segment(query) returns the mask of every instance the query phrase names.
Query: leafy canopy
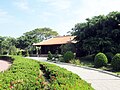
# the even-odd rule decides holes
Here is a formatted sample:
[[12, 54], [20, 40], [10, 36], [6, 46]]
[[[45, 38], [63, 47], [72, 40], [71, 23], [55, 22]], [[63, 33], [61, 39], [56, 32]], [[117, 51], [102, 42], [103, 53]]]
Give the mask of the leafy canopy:
[[87, 18], [85, 23], [80, 23], [76, 24], [74, 28], [72, 30], [72, 35], [76, 35], [76, 40], [78, 41], [77, 46], [78, 51], [77, 49], [77, 51], [78, 55], [82, 55], [83, 56], [91, 54], [95, 54], [99, 52], [105, 52], [103, 53], [110, 52], [115, 53], [120, 52], [120, 39], [119, 41], [120, 33], [120, 12], [110, 12], [109, 14], [105, 16], [105, 15], [94, 16], [94, 17], [90, 19], [91, 18]]

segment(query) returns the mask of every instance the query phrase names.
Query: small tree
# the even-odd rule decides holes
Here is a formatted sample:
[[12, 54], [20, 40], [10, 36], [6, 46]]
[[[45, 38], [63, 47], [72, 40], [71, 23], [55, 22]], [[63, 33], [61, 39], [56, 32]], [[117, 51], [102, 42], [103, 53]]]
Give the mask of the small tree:
[[106, 66], [108, 62], [108, 60], [105, 54], [103, 53], [98, 53], [95, 57], [94, 62], [94, 66], [98, 68], [104, 66]]
[[113, 58], [111, 64], [114, 70], [118, 71], [119, 69], [120, 71], [120, 54], [116, 54]]

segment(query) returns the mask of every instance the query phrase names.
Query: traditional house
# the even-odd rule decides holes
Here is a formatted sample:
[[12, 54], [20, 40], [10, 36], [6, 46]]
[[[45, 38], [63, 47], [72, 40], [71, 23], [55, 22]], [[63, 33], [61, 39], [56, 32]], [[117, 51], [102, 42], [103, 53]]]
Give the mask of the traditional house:
[[60, 46], [63, 45], [67, 44], [68, 43], [76, 43], [74, 40], [75, 36], [59, 36], [57, 37], [51, 38], [47, 40], [45, 40], [39, 43], [34, 43], [33, 45], [39, 48], [40, 50], [40, 54], [48, 54], [48, 50], [49, 51], [54, 54], [55, 54], [56, 50], [60, 53], [61, 51]]

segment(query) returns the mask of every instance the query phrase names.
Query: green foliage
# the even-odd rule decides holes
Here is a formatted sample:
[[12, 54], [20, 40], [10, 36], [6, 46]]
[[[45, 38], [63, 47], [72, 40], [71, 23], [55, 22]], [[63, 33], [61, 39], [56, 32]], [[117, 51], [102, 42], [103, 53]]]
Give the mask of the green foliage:
[[112, 60], [111, 64], [113, 69], [117, 71], [119, 71], [120, 69], [120, 54], [119, 53], [115, 55]]
[[29, 57], [29, 51], [27, 49], [25, 52], [25, 56], [28, 57]]
[[49, 50], [48, 52], [48, 56], [47, 60], [52, 60], [53, 56], [51, 52]]
[[69, 61], [71, 62], [69, 63], [73, 64], [80, 65], [80, 60], [78, 59], [73, 59]]
[[23, 49], [30, 49], [30, 51], [32, 47], [33, 49], [32, 44], [35, 43], [40, 42], [49, 38], [57, 36], [59, 34], [57, 32], [52, 30], [53, 29], [47, 28], [38, 28], [36, 29], [35, 29], [31, 31], [24, 33], [23, 36], [22, 36], [18, 38], [17, 39], [17, 43], [18, 41], [17, 46], [18, 48]]
[[72, 73], [72, 72], [65, 70], [67, 69], [61, 68], [58, 66], [51, 64], [40, 62], [40, 66], [41, 64], [43, 68], [44, 67], [45, 70], [44, 70], [47, 74], [49, 76], [47, 76], [49, 79], [51, 84], [50, 85], [50, 90], [93, 90], [93, 88], [91, 88], [90, 84], [87, 83], [81, 79], [78, 75]]
[[5, 73], [0, 73], [0, 90], [11, 90], [9, 89], [18, 90], [32, 90], [41, 89], [45, 89], [43, 88], [42, 87], [41, 82], [45, 81], [45, 79], [41, 76], [40, 78], [40, 71], [39, 67], [40, 68], [38, 63], [35, 61], [20, 57], [16, 56], [15, 56], [11, 58], [14, 58], [13, 64], [8, 71], [4, 72]]
[[[1, 37], [0, 35], [0, 53], [1, 55], [5, 54], [9, 54], [9, 50], [10, 48], [11, 52], [10, 50], [11, 54], [15, 54], [16, 43], [16, 39], [11, 37]], [[11, 49], [12, 49], [13, 50], [11, 50]]]
[[64, 59], [62, 55], [59, 55], [58, 60], [58, 61], [63, 62], [64, 62]]
[[[120, 52], [120, 44], [119, 46], [120, 40], [118, 39], [120, 36], [120, 25], [119, 27], [120, 19], [120, 12], [110, 12], [109, 14], [105, 16], [105, 15], [94, 16], [93, 18], [87, 18], [85, 23], [80, 23], [76, 24], [74, 28], [72, 30], [74, 31], [71, 33], [77, 37], [75, 39], [78, 41], [77, 46], [77, 55], [79, 56], [83, 56], [93, 54], [95, 54], [99, 52], [104, 52], [104, 53], [108, 52], [112, 52], [113, 54], [119, 52]], [[80, 52], [83, 51], [85, 52]]]
[[98, 68], [104, 66], [106, 66], [108, 62], [108, 60], [105, 54], [103, 53], [98, 53], [95, 57], [94, 62], [94, 66]]
[[74, 59], [75, 56], [73, 55], [75, 54], [70, 51], [68, 51], [63, 55], [64, 61], [68, 63], [70, 60]]
[[16, 55], [17, 53], [17, 48], [14, 46], [10, 46], [9, 51], [9, 55]]
[[[6, 70], [3, 74], [1, 71], [0, 76], [0, 90], [65, 90], [93, 90], [93, 89], [90, 84], [87, 83], [83, 80], [77, 75], [72, 73], [73, 72], [68, 71], [65, 69], [59, 67], [55, 65], [50, 64], [36, 61], [29, 59], [16, 56], [13, 56], [11, 57], [14, 58], [13, 64], [7, 72]], [[7, 58], [8, 59], [12, 59], [5, 56], [1, 58], [3, 59]], [[44, 69], [44, 77], [42, 72]], [[46, 80], [46, 78], [49, 81], [48, 83]]]
[[104, 54], [106, 55], [108, 59], [108, 63], [111, 63], [112, 59], [114, 56], [114, 54], [110, 52], [108, 52]]
[[22, 51], [20, 49], [18, 52], [19, 57], [20, 56], [22, 56]]
[[93, 62], [95, 57], [95, 54], [91, 54], [93, 55], [88, 55], [80, 58], [81, 60]]
[[62, 45], [61, 45], [60, 49], [61, 47], [61, 54], [63, 54], [67, 52], [68, 51], [76, 52], [75, 51], [76, 47], [75, 49], [75, 44], [69, 43], [68, 44]]

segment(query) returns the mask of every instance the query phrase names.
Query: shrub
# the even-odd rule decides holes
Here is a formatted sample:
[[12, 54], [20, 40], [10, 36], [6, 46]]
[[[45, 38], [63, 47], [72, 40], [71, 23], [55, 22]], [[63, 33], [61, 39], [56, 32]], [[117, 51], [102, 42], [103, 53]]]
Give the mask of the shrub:
[[18, 53], [19, 56], [22, 56], [22, 52], [21, 49]]
[[9, 54], [12, 55], [16, 55], [17, 53], [17, 48], [14, 46], [10, 46], [9, 50]]
[[47, 60], [52, 60], [53, 56], [51, 52], [49, 50], [48, 52], [48, 56]]
[[113, 58], [111, 64], [113, 69], [117, 71], [120, 70], [120, 54], [116, 54]]
[[[24, 58], [16, 56], [12, 57], [14, 56], [11, 57], [14, 58], [13, 64], [8, 71], [3, 72], [5, 73], [0, 73], [0, 90], [39, 90], [37, 89], [42, 90], [40, 89], [45, 90], [40, 87], [42, 86], [41, 83], [43, 80], [44, 82], [44, 78], [43, 77], [39, 78], [39, 76], [41, 73], [40, 74], [40, 69], [39, 69], [40, 67], [37, 61], [35, 61]], [[37, 81], [37, 86], [36, 84]]]
[[110, 52], [108, 52], [104, 55], [106, 55], [108, 59], [108, 63], [111, 63], [112, 59], [114, 55], [114, 54]]
[[64, 62], [64, 60], [63, 56], [59, 56], [58, 61], [63, 62]]
[[105, 54], [103, 53], [98, 53], [95, 57], [94, 62], [94, 66], [98, 68], [104, 66], [106, 66], [108, 62], [108, 60]]
[[49, 90], [93, 90], [93, 88], [91, 88], [91, 85], [82, 80], [79, 76], [71, 72], [66, 70], [67, 69], [61, 68], [60, 67], [55, 65], [42, 62], [40, 62], [40, 66], [41, 66], [43, 67], [48, 79], [49, 79], [50, 83], [49, 87], [50, 86]]
[[70, 52], [72, 51], [67, 51], [64, 55], [63, 57], [65, 62], [67, 62], [67, 63], [72, 59], [74, 59], [74, 53]]
[[[0, 90], [94, 90], [91, 86], [91, 85], [87, 83], [87, 82], [83, 80], [77, 75], [65, 69], [55, 65], [42, 62], [40, 62], [29, 59], [16, 56], [10, 56], [14, 59], [13, 64], [8, 71], [3, 72], [5, 73], [0, 73]], [[8, 57], [3, 57], [5, 56], [1, 57], [6, 59]]]
[[29, 56], [29, 52], [30, 51], [26, 50], [25, 55], [27, 58]]
[[80, 65], [80, 60], [78, 59], [73, 59], [69, 61], [71, 62], [69, 63], [73, 64]]

